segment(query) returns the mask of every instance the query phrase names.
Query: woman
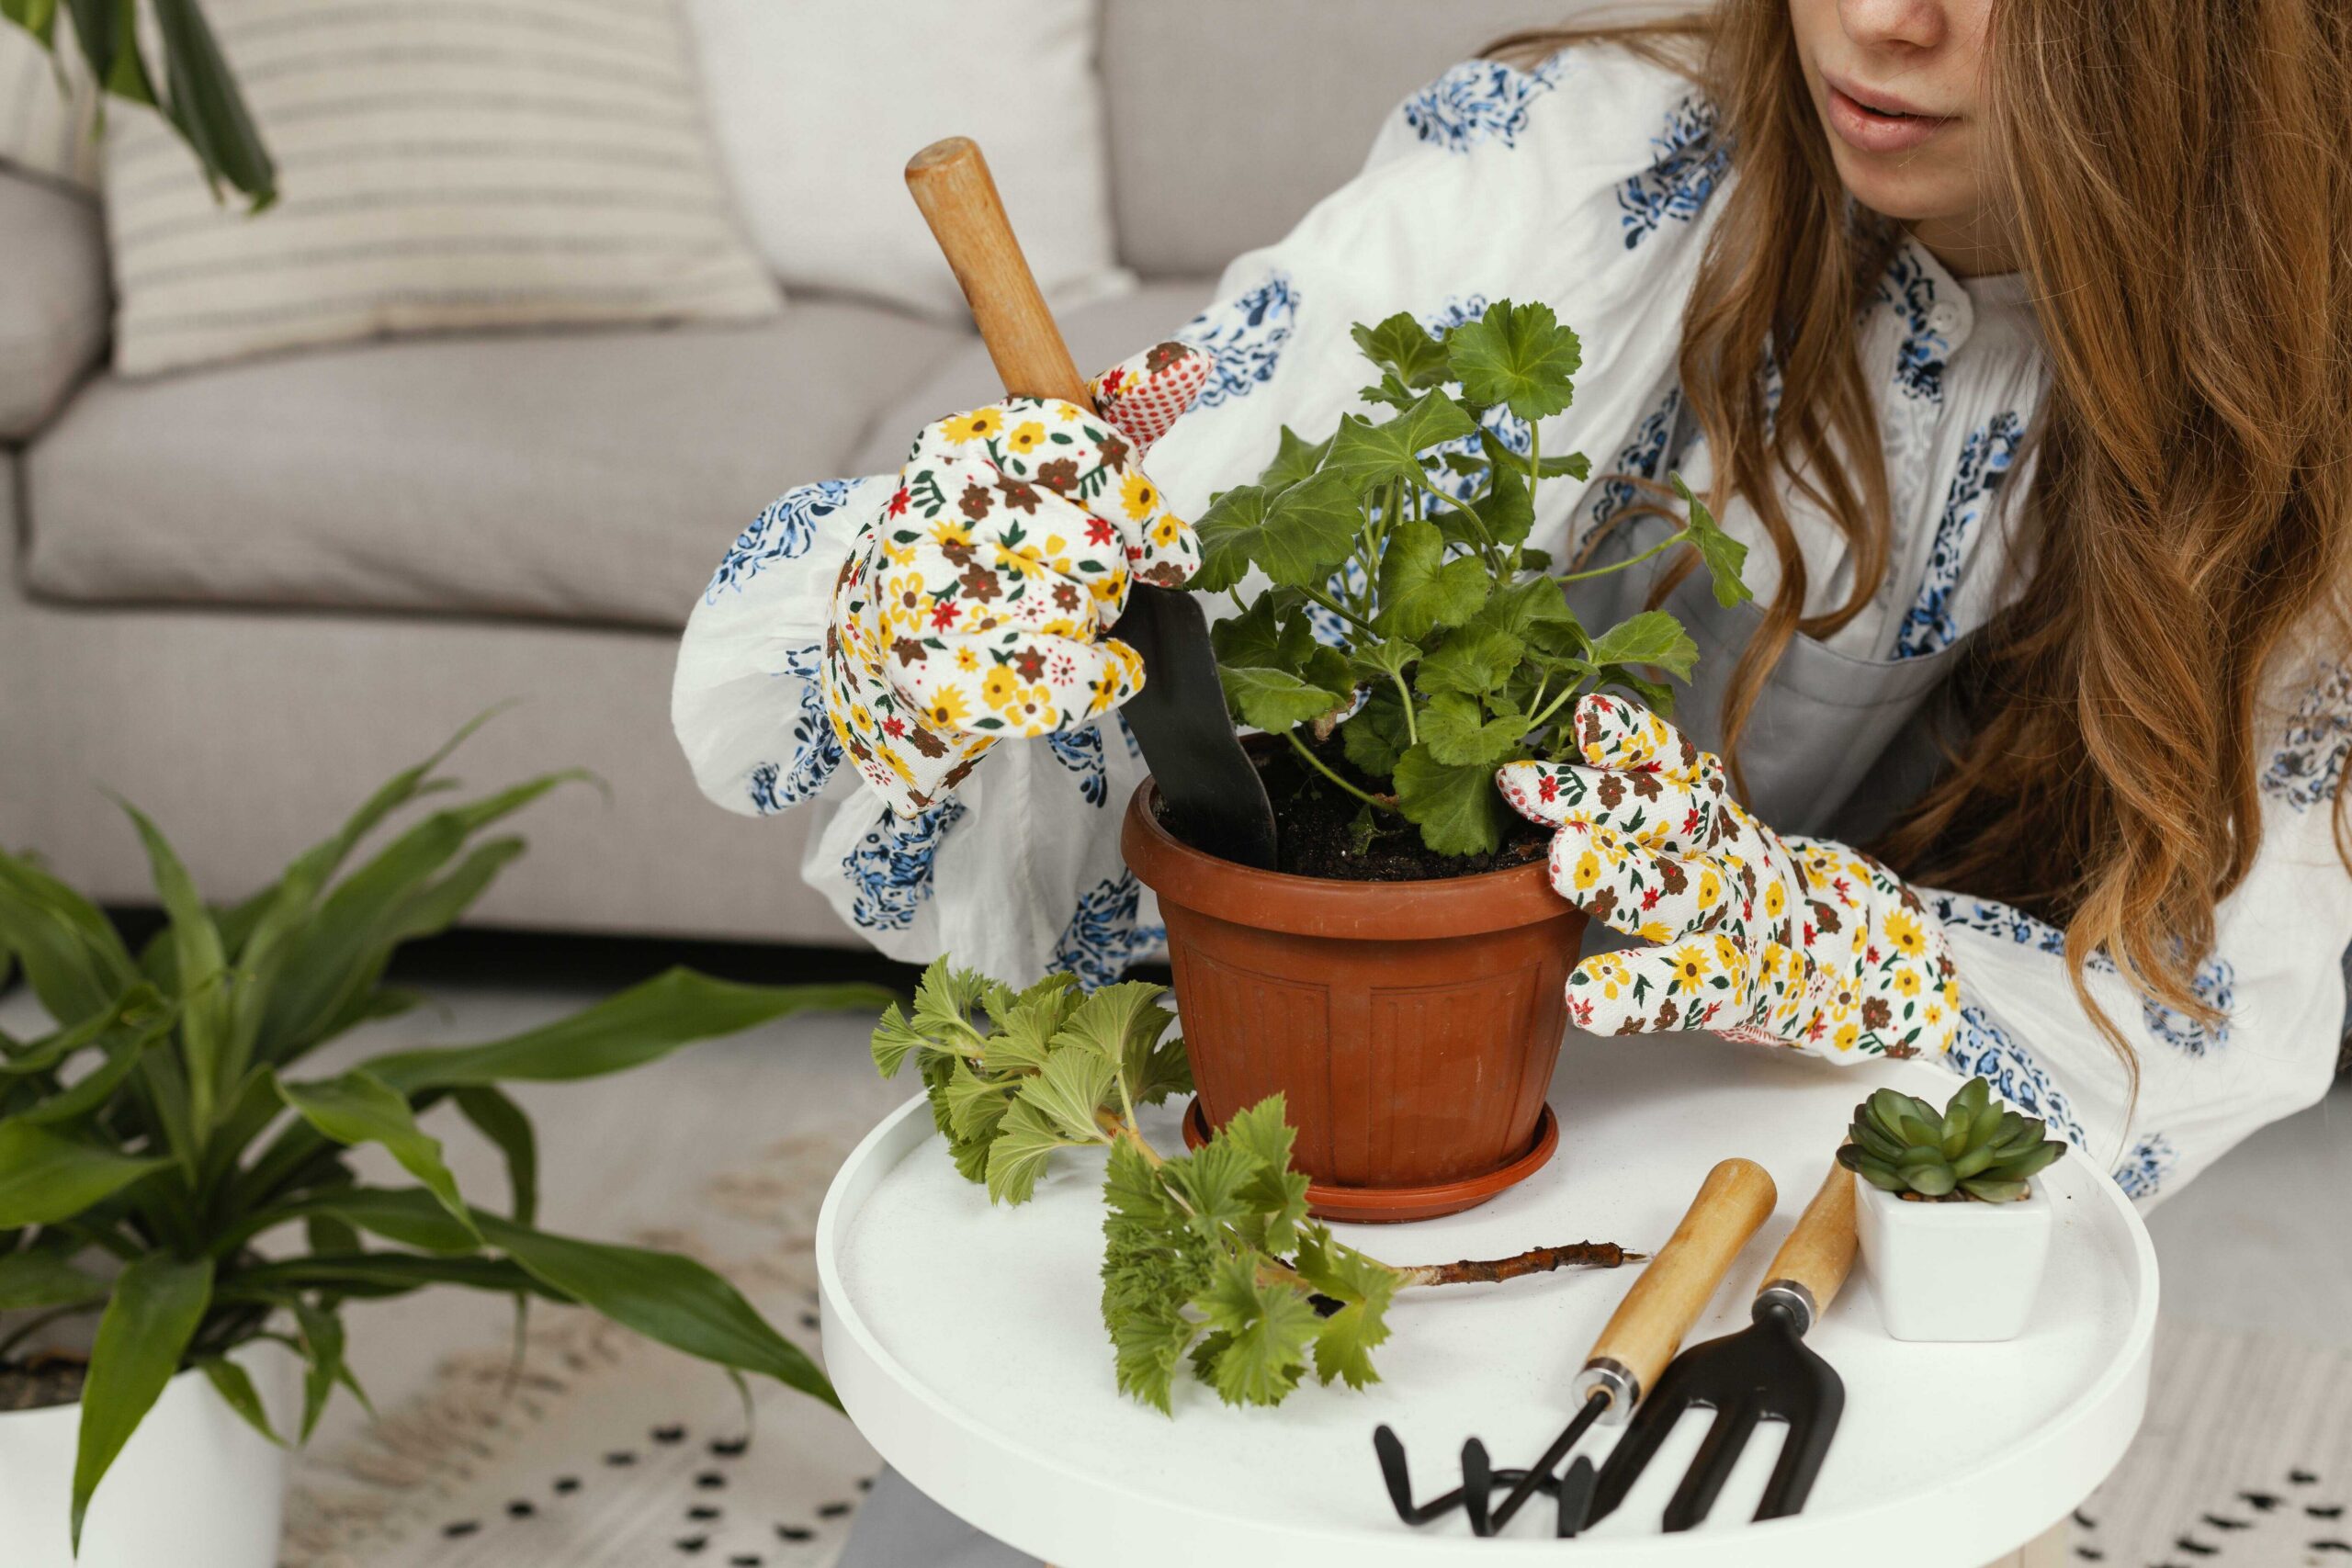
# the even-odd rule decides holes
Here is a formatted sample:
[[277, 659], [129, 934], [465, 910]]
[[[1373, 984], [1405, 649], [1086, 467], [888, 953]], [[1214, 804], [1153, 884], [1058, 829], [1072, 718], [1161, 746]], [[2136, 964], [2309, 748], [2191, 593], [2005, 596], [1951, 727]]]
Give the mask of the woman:
[[[1632, 33], [1520, 40], [1406, 100], [1359, 176], [1275, 246], [1234, 263], [1216, 305], [1180, 334], [1213, 361], [1198, 404], [1150, 451], [1149, 472], [1179, 515], [1263, 465], [1284, 425], [1315, 432], [1353, 408], [1363, 376], [1347, 329], [1408, 307], [1434, 328], [1501, 298], [1546, 300], [1585, 337], [1577, 401], [1542, 430], [1544, 450], [1592, 452], [1594, 481], [1556, 484], [1531, 542], [1560, 558], [1635, 551], [1658, 530], [1652, 483], [1678, 469], [1747, 544], [1756, 609], [1717, 613], [1678, 567], [1639, 586], [1695, 625], [1703, 657], [1679, 720], [1699, 746], [1724, 755], [1757, 834], [1798, 858], [1865, 844], [1890, 868], [1889, 895], [1931, 911], [1960, 985], [1946, 1060], [2047, 1118], [2143, 1200], [2190, 1177], [2247, 1133], [2325, 1092], [2344, 1019], [2352, 887], [2340, 850], [2338, 786], [2352, 725], [2344, 607], [2352, 476], [2352, 16], [2326, 0], [1731, 0], [1704, 21]], [[897, 487], [888, 479], [787, 496], [729, 561], [775, 553], [777, 531], [801, 528], [801, 558], [750, 580], [724, 569], [686, 635], [675, 716], [706, 791], [749, 811], [823, 795], [806, 873], [887, 951], [919, 959], [945, 951], [1012, 979], [1060, 965], [1098, 979], [1157, 948], [1148, 908], [1116, 857], [1116, 814], [1143, 769], [1115, 724], [1004, 745], [909, 816], [888, 813], [829, 750], [819, 666], [835, 570]], [[1577, 602], [1589, 624], [1624, 605]]]

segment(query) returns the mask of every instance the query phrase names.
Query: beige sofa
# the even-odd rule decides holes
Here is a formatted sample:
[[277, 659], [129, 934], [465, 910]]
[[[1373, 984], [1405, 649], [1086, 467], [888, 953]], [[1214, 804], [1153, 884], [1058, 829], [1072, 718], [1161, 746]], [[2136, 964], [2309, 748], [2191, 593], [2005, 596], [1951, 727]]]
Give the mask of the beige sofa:
[[[465, 750], [461, 772], [482, 785], [570, 763], [591, 767], [610, 787], [560, 794], [526, 819], [534, 850], [481, 906], [477, 919], [507, 926], [846, 943], [855, 939], [797, 877], [799, 823], [744, 819], [701, 799], [670, 737], [666, 698], [677, 628], [735, 533], [775, 493], [806, 479], [887, 468], [922, 422], [987, 396], [990, 373], [970, 334], [857, 299], [796, 296], [780, 318], [754, 328], [423, 338], [271, 358], [130, 383], [102, 368], [107, 305], [102, 224], [86, 201], [0, 169], [0, 536], [15, 544], [0, 602], [0, 844], [40, 851], [64, 877], [114, 902], [148, 902], [143, 857], [105, 788], [137, 800], [175, 835], [202, 885], [223, 894], [258, 884], [381, 779], [492, 703], [515, 703]], [[1122, 260], [1146, 280], [1138, 292], [1072, 314], [1065, 325], [1081, 364], [1104, 364], [1185, 321], [1229, 257], [1272, 238], [1354, 169], [1379, 118], [1403, 94], [1504, 30], [1556, 18], [1566, 0], [1105, 0], [1101, 63], [1113, 107], [1110, 156]]]

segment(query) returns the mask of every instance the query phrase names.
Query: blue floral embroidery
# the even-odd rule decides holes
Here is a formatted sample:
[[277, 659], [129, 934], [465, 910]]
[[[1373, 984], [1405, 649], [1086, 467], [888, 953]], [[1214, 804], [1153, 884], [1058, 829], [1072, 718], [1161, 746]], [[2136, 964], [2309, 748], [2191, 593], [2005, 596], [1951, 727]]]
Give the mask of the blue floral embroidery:
[[1123, 712], [1114, 710], [1114, 716], [1128, 756], [1132, 760], [1140, 758], [1142, 754], [1140, 746], [1126, 721]]
[[1526, 125], [1532, 103], [1555, 86], [1566, 62], [1564, 54], [1556, 54], [1527, 72], [1496, 61], [1473, 60], [1456, 65], [1403, 101], [1398, 113], [1421, 141], [1434, 143], [1450, 152], [1464, 153], [1489, 139], [1511, 148]]
[[1616, 195], [1625, 232], [1625, 247], [1630, 251], [1668, 220], [1690, 221], [1699, 215], [1729, 165], [1730, 148], [1716, 135], [1717, 113], [1711, 102], [1689, 96], [1669, 111], [1663, 130], [1650, 141], [1657, 155], [1650, 167], [1626, 179]]
[[715, 603], [723, 590], [741, 587], [768, 564], [798, 557], [811, 546], [818, 522], [841, 509], [855, 481], [830, 479], [797, 486], [770, 503], [738, 537], [718, 568], [706, 592], [706, 603]]
[[899, 931], [909, 928], [919, 907], [932, 897], [934, 861], [940, 843], [966, 809], [960, 802], [950, 801], [903, 820], [885, 810], [845, 858], [842, 869], [855, 889], [851, 918], [857, 926], [875, 931]]
[[1950, 646], [1959, 634], [1952, 608], [1963, 561], [2013, 461], [2024, 430], [2017, 414], [2004, 411], [1967, 435], [1962, 446], [1939, 522], [1918, 595], [1898, 630], [1894, 656], [1898, 660], [1917, 657]]
[[2076, 1146], [2086, 1145], [2086, 1136], [2066, 1099], [2031, 1054], [2018, 1045], [1977, 1006], [1962, 1006], [1958, 1037], [1943, 1062], [1961, 1076], [1984, 1076], [1999, 1096], [2026, 1113], [2042, 1119]]
[[2231, 1037], [2229, 1015], [2234, 1005], [2234, 968], [2227, 960], [2213, 955], [2199, 965], [2190, 986], [2195, 996], [2224, 1015], [2220, 1021], [2210, 1026], [2150, 998], [2143, 999], [2143, 1021], [2150, 1034], [2190, 1056], [2202, 1056], [2211, 1049], [2225, 1048]]
[[2154, 1197], [2178, 1160], [2177, 1150], [2168, 1138], [2161, 1133], [2141, 1139], [2126, 1155], [2124, 1164], [2113, 1172], [2113, 1179], [2126, 1196], [2136, 1201]]
[[1246, 395], [1272, 378], [1293, 330], [1300, 299], [1287, 274], [1275, 271], [1256, 287], [1233, 299], [1204, 310], [1176, 334], [1181, 340], [1210, 355], [1214, 368], [1193, 406], [1206, 409]]
[[1139, 886], [1132, 873], [1124, 871], [1116, 878], [1107, 879], [1082, 897], [1055, 947], [1050, 962], [1052, 969], [1075, 974], [1082, 988], [1091, 991], [1119, 981], [1130, 964], [1161, 950], [1167, 942], [1165, 926], [1138, 926]]
[[1907, 243], [1897, 249], [1878, 286], [1877, 299], [1897, 311], [1905, 320], [1905, 333], [1897, 353], [1894, 372], [1895, 383], [1911, 396], [1933, 402], [1941, 401], [1944, 368], [1951, 350], [1948, 339], [1931, 323], [1938, 301], [1936, 282]]
[[[1630, 442], [1618, 453], [1608, 471], [1612, 475], [1634, 476], [1655, 482], [1661, 479], [1669, 463], [1679, 456], [1668, 454], [1668, 447], [1682, 402], [1679, 387], [1669, 387], [1657, 405], [1642, 422]], [[1643, 491], [1629, 478], [1607, 478], [1597, 488], [1589, 513], [1588, 536], [1639, 498]]]
[[789, 731], [796, 750], [789, 765], [766, 761], [755, 766], [748, 776], [748, 792], [754, 809], [763, 816], [777, 813], [814, 797], [843, 761], [843, 754], [824, 706], [820, 677], [820, 646], [811, 645], [785, 653], [784, 674], [801, 679], [798, 708]]
[[[2006, 904], [1946, 893], [1932, 893], [1928, 897], [1928, 908], [1938, 920], [1946, 927], [1971, 930], [2007, 940], [2046, 954], [2064, 958], [2066, 939], [2062, 930]], [[2114, 964], [2103, 951], [2093, 951], [2085, 967], [2091, 973], [2114, 973]]]
[[1080, 794], [1090, 806], [1102, 809], [1107, 803], [1108, 790], [1102, 734], [1098, 725], [1089, 724], [1074, 730], [1053, 733], [1046, 737], [1048, 750], [1064, 767], [1079, 776]]
[[[1341, 616], [1323, 605], [1308, 604], [1303, 609], [1312, 635], [1320, 644], [1344, 649], [1351, 646], [1355, 636], [1354, 631]], [[1361, 562], [1351, 559], [1333, 571], [1326, 583], [1326, 591], [1333, 597], [1351, 604], [1364, 589], [1365, 578]]]
[[2332, 664], [2307, 688], [2258, 784], [2264, 793], [2300, 812], [2334, 801], [2352, 744], [2352, 668]]

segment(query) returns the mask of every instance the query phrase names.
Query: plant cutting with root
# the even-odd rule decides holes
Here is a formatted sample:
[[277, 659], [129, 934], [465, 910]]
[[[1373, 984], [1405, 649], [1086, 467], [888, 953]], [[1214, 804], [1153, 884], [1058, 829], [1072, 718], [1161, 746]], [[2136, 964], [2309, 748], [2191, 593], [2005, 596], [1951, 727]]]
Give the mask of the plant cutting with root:
[[[1637, 556], [1555, 576], [1545, 553], [1527, 547], [1542, 479], [1589, 476], [1584, 455], [1544, 456], [1538, 422], [1570, 406], [1581, 345], [1547, 305], [1504, 300], [1437, 335], [1406, 312], [1352, 333], [1379, 378], [1361, 396], [1389, 411], [1378, 418], [1349, 413], [1329, 437], [1310, 443], [1284, 427], [1275, 457], [1256, 482], [1217, 495], [1197, 525], [1204, 559], [1190, 587], [1232, 593], [1238, 613], [1212, 629], [1228, 705], [1238, 722], [1283, 738], [1308, 775], [1358, 801], [1356, 847], [1410, 823], [1428, 851], [1443, 857], [1490, 853], [1502, 845], [1509, 817], [1492, 782], [1502, 763], [1565, 755], [1575, 698], [1601, 685], [1622, 688], [1661, 714], [1672, 711], [1672, 691], [1651, 672], [1688, 679], [1697, 648], [1672, 615], [1650, 610], [1589, 634], [1568, 606], [1563, 585], [1623, 570], [1679, 547], [1694, 549], [1724, 605], [1750, 597], [1739, 576], [1747, 547], [1724, 534], [1677, 475], [1671, 481], [1688, 513], [1683, 526]], [[1253, 567], [1267, 585], [1248, 597], [1238, 592]]]
[[[739, 986], [677, 968], [567, 1018], [485, 1044], [390, 1051], [333, 1072], [303, 1072], [304, 1060], [353, 1026], [404, 1012], [423, 998], [383, 981], [395, 948], [449, 928], [525, 847], [520, 838], [478, 836], [575, 774], [553, 774], [426, 814], [354, 870], [344, 869], [363, 840], [402, 807], [457, 786], [436, 773], [449, 748], [384, 784], [339, 830], [296, 858], [276, 884], [228, 907], [207, 907], [172, 846], [143, 814], [125, 805], [152, 864], [164, 930], [134, 953], [101, 911], [29, 860], [0, 852], [0, 981], [16, 965], [56, 1027], [31, 1040], [0, 1035], [0, 1311], [28, 1314], [0, 1340], [0, 1361], [63, 1317], [98, 1316], [85, 1373], [71, 1507], [75, 1541], [96, 1486], [173, 1375], [193, 1367], [262, 1435], [281, 1441], [232, 1348], [257, 1339], [287, 1345], [306, 1365], [299, 1436], [308, 1437], [335, 1387], [366, 1400], [345, 1360], [342, 1305], [442, 1284], [590, 1307], [621, 1325], [740, 1376], [757, 1372], [837, 1404], [823, 1373], [717, 1273], [685, 1257], [563, 1236], [537, 1227], [538, 1159], [532, 1122], [502, 1084], [581, 1080], [649, 1063], [692, 1041], [732, 1033], [801, 1010], [871, 1008], [893, 994], [876, 986]], [[503, 1155], [511, 1192], [503, 1212], [469, 1202], [420, 1114], [446, 1103]], [[348, 1158], [362, 1145], [379, 1145], [414, 1185], [365, 1183]]]
[[1165, 1156], [1144, 1133], [1137, 1112], [1193, 1086], [1187, 1055], [1157, 986], [1131, 981], [1081, 994], [1069, 974], [1051, 975], [1021, 992], [941, 960], [927, 970], [908, 1013], [889, 1006], [871, 1039], [877, 1070], [892, 1078], [913, 1058], [934, 1121], [960, 1173], [1001, 1203], [1027, 1202], [1052, 1157], [1069, 1149], [1106, 1151], [1102, 1308], [1122, 1393], [1171, 1414], [1174, 1382], [1186, 1363], [1229, 1404], [1279, 1404], [1308, 1373], [1358, 1389], [1378, 1379], [1370, 1354], [1390, 1335], [1385, 1313], [1400, 1291], [1455, 1283], [1498, 1281], [1572, 1266], [1611, 1267], [1646, 1256], [1606, 1242], [1541, 1247], [1502, 1259], [1396, 1268], [1339, 1242], [1307, 1213], [1308, 1177], [1290, 1168], [1293, 1137], [1279, 1094], [1238, 1113], [1196, 1151]]

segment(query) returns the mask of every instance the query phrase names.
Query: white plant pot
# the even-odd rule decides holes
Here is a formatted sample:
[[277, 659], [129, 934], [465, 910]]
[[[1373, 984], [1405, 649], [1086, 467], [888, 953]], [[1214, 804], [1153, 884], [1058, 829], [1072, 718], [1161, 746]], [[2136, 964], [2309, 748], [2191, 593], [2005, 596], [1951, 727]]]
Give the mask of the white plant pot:
[[1885, 1329], [1896, 1340], [1995, 1342], [2014, 1338], [2024, 1329], [2039, 1290], [2054, 1227], [2052, 1208], [2040, 1182], [2030, 1183], [2027, 1198], [2009, 1203], [1907, 1201], [1857, 1177], [1859, 1240]]
[[[70, 1549], [70, 1510], [81, 1410], [79, 1404], [0, 1414], [0, 1560], [11, 1568], [267, 1568], [277, 1562], [288, 1455], [256, 1433], [225, 1403], [202, 1372], [186, 1370], [170, 1382], [103, 1479], [88, 1508], [78, 1561]], [[251, 1376], [276, 1430], [287, 1437], [299, 1417], [299, 1361], [281, 1347], [265, 1341], [232, 1353]]]

